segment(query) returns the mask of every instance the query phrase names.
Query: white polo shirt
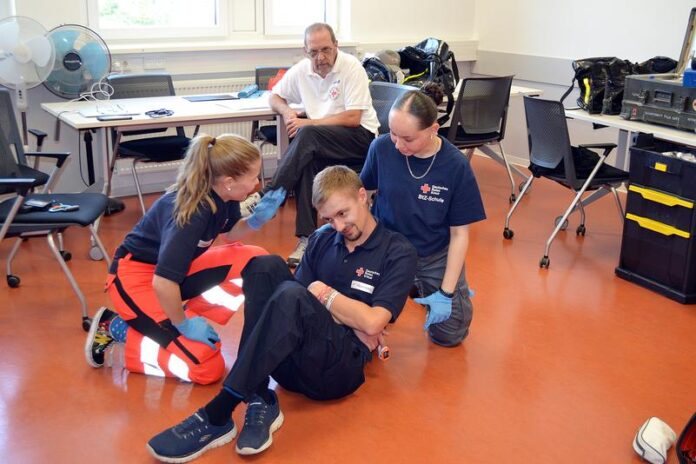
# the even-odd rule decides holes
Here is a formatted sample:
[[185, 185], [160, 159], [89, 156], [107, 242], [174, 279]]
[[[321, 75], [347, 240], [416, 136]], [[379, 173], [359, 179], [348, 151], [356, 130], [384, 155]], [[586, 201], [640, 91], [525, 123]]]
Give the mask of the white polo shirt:
[[369, 83], [367, 75], [359, 60], [353, 56], [338, 50], [336, 61], [331, 71], [323, 78], [313, 71], [310, 59], [306, 58], [291, 67], [284, 75], [272, 91], [289, 103], [302, 104], [307, 115], [311, 119], [317, 119], [350, 110], [362, 110], [360, 125], [377, 135], [379, 124], [369, 91]]

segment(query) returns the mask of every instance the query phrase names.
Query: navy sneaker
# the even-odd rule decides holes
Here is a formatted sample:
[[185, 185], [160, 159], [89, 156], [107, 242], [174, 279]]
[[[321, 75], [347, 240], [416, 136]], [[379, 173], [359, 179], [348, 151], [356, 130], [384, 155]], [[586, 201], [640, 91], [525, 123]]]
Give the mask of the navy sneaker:
[[279, 407], [279, 403], [275, 392], [269, 390], [275, 401], [272, 405], [265, 403], [262, 398], [257, 395], [254, 396], [248, 405], [245, 417], [245, 423], [236, 443], [236, 450], [238, 454], [245, 455], [250, 455], [260, 453], [269, 447], [272, 443], [272, 434], [279, 429], [283, 422], [284, 417]]
[[195, 413], [178, 424], [151, 438], [146, 447], [155, 458], [163, 462], [174, 463], [183, 463], [195, 459], [210, 449], [221, 446], [232, 441], [237, 434], [234, 422], [230, 419], [228, 423], [222, 426], [216, 426], [210, 423], [205, 409], [201, 408]]
[[90, 328], [86, 340], [84, 350], [86, 360], [89, 365], [96, 368], [101, 368], [104, 364], [104, 356], [107, 349], [113, 342], [109, 328], [111, 321], [117, 314], [105, 307], [101, 307], [97, 312], [92, 320]]

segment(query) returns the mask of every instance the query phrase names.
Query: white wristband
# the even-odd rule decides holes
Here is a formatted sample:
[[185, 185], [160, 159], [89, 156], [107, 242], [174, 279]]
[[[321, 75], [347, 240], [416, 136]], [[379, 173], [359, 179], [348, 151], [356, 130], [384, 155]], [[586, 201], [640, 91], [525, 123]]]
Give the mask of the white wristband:
[[325, 306], [329, 311], [332, 305], [334, 300], [339, 293], [337, 290], [333, 290], [329, 296], [327, 297]]

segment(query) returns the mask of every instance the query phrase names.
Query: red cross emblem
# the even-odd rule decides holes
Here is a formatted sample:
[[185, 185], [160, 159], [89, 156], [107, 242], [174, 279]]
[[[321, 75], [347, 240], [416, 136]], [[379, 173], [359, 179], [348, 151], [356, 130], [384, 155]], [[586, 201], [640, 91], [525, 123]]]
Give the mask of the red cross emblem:
[[338, 97], [340, 93], [338, 88], [336, 87], [332, 87], [329, 92], [329, 95], [332, 100], [336, 100]]
[[426, 183], [421, 186], [420, 189], [424, 194], [428, 194], [431, 190], [430, 186]]
[[356, 270], [356, 275], [359, 277], [361, 277], [364, 273], [365, 272], [363, 268], [361, 267]]

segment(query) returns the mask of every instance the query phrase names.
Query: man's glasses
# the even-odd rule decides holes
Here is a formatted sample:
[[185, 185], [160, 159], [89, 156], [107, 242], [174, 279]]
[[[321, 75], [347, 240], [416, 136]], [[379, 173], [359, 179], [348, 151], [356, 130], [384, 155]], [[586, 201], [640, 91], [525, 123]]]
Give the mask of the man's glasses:
[[325, 47], [318, 50], [307, 50], [306, 53], [309, 57], [313, 59], [317, 57], [321, 54], [325, 56], [328, 56], [335, 49], [332, 47]]

